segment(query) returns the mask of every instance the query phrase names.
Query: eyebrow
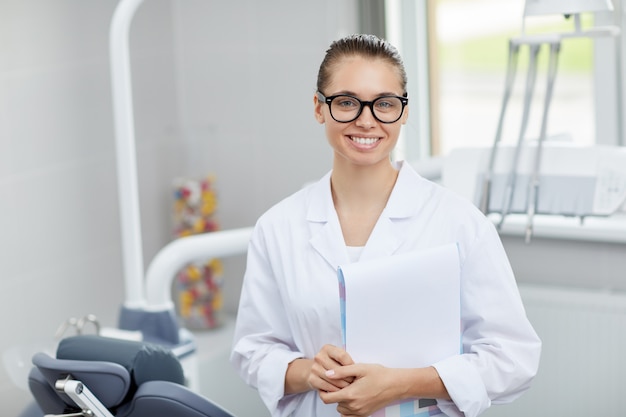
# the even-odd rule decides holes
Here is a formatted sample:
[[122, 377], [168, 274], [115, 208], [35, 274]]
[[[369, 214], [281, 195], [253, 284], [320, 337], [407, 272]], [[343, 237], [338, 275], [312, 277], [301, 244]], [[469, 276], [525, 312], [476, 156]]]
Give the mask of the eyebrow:
[[[332, 96], [339, 95], [348, 95], [356, 97], [360, 96], [354, 92], [347, 90], [343, 90], [338, 92], [337, 91], [334, 95], [333, 93]], [[381, 92], [376, 95], [376, 97], [391, 96], [401, 96], [401, 94], [398, 94], [394, 92]]]

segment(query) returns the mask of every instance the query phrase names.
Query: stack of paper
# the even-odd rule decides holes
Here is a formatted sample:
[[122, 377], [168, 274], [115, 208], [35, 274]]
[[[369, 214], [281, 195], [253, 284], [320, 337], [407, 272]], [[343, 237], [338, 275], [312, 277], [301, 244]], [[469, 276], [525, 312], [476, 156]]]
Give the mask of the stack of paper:
[[[404, 368], [414, 368], [425, 367], [461, 352], [460, 305], [460, 264], [457, 244], [449, 244], [439, 247], [416, 251], [340, 266], [338, 273], [341, 303], [342, 328], [345, 348], [356, 363], [376, 363], [387, 367]], [[394, 408], [412, 408], [411, 414], [402, 413], [397, 415], [418, 416], [435, 406], [433, 401], [421, 403], [417, 400], [387, 407], [387, 415], [383, 409], [374, 416], [396, 415]]]

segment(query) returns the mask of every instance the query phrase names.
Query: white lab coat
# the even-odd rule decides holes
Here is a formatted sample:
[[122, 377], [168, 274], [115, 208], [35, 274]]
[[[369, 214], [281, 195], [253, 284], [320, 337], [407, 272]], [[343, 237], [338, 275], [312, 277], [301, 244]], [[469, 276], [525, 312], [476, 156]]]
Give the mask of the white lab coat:
[[[462, 354], [434, 364], [454, 401], [438, 400], [439, 409], [451, 416], [476, 416], [493, 404], [510, 402], [527, 389], [538, 368], [541, 343], [526, 317], [511, 268], [494, 226], [473, 205], [444, 188], [422, 178], [408, 164], [399, 162], [400, 173], [389, 199], [361, 255], [361, 260], [389, 255], [456, 242], [460, 249], [461, 273]], [[246, 382], [256, 389], [273, 416], [319, 417], [338, 416], [335, 404], [325, 405], [314, 391], [295, 395], [284, 395], [284, 377], [288, 363], [297, 358], [313, 358], [324, 344], [342, 345], [337, 274], [337, 266], [350, 262], [332, 199], [329, 173], [318, 182], [304, 188], [276, 205], [259, 218], [252, 235], [238, 313], [231, 362]], [[405, 316], [397, 320], [420, 320], [429, 318]]]

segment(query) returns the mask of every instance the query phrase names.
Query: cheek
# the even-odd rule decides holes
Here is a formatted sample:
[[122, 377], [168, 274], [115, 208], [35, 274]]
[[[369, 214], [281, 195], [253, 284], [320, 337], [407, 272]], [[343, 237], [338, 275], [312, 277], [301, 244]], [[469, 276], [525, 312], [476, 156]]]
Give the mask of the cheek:
[[389, 127], [386, 131], [387, 136], [395, 141], [397, 141], [401, 131], [401, 129], [402, 124], [398, 123], [393, 126], [394, 127]]
[[343, 136], [343, 126], [331, 119], [329, 120], [327, 119], [325, 124], [326, 132], [327, 137], [330, 142], [341, 140]]

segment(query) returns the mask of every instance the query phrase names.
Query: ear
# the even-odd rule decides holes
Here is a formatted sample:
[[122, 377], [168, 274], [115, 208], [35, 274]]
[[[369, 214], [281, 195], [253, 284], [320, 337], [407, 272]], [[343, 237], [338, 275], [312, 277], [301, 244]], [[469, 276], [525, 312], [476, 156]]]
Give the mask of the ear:
[[401, 122], [403, 125], [407, 122], [409, 114], [409, 107], [408, 103], [405, 107], [401, 120]]
[[324, 124], [325, 122], [325, 117], [323, 109], [324, 103], [321, 102], [318, 97], [315, 93], [313, 98], [314, 106], [314, 115], [319, 124]]

